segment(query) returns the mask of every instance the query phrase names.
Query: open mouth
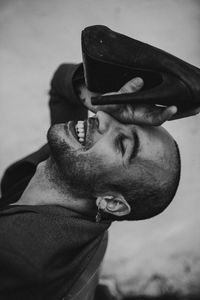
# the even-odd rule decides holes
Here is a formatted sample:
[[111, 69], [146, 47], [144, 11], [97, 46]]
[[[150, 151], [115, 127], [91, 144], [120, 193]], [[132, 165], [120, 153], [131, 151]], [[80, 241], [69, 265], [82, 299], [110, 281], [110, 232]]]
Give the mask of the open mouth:
[[67, 124], [66, 122], [65, 126], [68, 133], [69, 131], [74, 138], [80, 144], [85, 147], [86, 145], [86, 139], [88, 142], [88, 136], [92, 131], [97, 130], [99, 126], [99, 122], [97, 118], [91, 117], [88, 119], [83, 121], [81, 120], [77, 121], [77, 123], [73, 122], [75, 121], [69, 121]]
[[83, 146], [85, 145], [86, 135], [87, 126], [85, 121], [78, 121], [76, 124], [74, 121], [70, 121], [66, 123], [64, 127], [68, 136], [69, 133], [74, 139], [77, 142]]
[[68, 136], [70, 134], [74, 139], [74, 140], [80, 144], [82, 145], [80, 146], [85, 146], [86, 139], [87, 127], [87, 122], [86, 120], [84, 121], [79, 121], [76, 123], [73, 121], [66, 122], [64, 126], [65, 130]]

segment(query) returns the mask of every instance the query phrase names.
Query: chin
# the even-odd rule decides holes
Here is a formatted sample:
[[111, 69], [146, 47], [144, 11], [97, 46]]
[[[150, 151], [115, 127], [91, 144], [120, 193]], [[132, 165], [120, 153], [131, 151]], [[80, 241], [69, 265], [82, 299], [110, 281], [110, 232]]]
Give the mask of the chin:
[[48, 143], [50, 148], [52, 158], [53, 158], [58, 168], [64, 177], [67, 184], [74, 190], [78, 191], [83, 194], [87, 195], [91, 195], [94, 188], [96, 184], [94, 184], [100, 180], [97, 179], [99, 170], [97, 167], [99, 165], [98, 160], [95, 156], [95, 161], [92, 156], [87, 154], [84, 150], [84, 146], [80, 144], [76, 138], [74, 138], [73, 133], [70, 129], [69, 124], [57, 124], [52, 126], [49, 130], [47, 134]]
[[56, 152], [60, 152], [59, 149], [60, 149], [65, 152], [67, 151], [71, 151], [76, 150], [81, 147], [75, 143], [67, 133], [64, 122], [63, 124], [56, 124], [51, 127], [50, 128], [47, 133], [47, 139], [51, 150], [55, 149], [53, 148], [57, 149]]

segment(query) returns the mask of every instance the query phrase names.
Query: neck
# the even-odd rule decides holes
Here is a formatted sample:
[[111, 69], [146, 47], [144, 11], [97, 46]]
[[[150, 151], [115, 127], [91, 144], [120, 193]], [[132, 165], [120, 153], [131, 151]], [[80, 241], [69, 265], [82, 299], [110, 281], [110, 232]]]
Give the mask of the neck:
[[43, 162], [38, 165], [35, 173], [21, 197], [17, 203], [19, 205], [56, 205], [65, 207], [85, 215], [91, 216], [95, 216], [97, 209], [95, 203], [95, 199], [89, 199], [82, 196], [80, 197], [78, 194], [71, 190], [70, 186], [65, 181], [57, 167], [56, 163], [50, 158]]

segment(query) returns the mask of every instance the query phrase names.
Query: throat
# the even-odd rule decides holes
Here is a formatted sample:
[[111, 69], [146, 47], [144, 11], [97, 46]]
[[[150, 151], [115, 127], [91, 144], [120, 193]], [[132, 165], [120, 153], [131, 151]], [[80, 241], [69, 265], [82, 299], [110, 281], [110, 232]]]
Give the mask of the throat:
[[96, 210], [93, 204], [96, 202], [91, 199], [76, 196], [71, 190], [69, 185], [65, 181], [56, 164], [52, 158], [49, 159], [39, 164], [34, 175], [26, 188], [23, 193], [21, 197], [16, 204], [19, 205], [55, 205], [62, 206], [83, 214], [90, 215], [88, 216], [94, 215]]

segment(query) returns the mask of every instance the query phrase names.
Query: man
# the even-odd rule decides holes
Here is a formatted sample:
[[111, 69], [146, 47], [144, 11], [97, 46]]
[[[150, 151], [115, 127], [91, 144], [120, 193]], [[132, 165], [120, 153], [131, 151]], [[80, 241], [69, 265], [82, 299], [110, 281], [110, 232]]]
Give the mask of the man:
[[[51, 121], [53, 125], [48, 132], [48, 144], [35, 153], [30, 155], [8, 168], [2, 180], [2, 193], [0, 219], [0, 299], [93, 299], [98, 278], [98, 272], [106, 247], [107, 230], [113, 220], [135, 220], [149, 218], [163, 211], [173, 198], [178, 186], [180, 174], [180, 162], [178, 148], [172, 137], [162, 127], [148, 126], [161, 124], [168, 119], [180, 117], [175, 107], [164, 108], [151, 106], [127, 106], [101, 107], [101, 112], [98, 107], [92, 107], [90, 99], [92, 94], [85, 88], [82, 76], [82, 66], [65, 64], [59, 67], [55, 74], [51, 83], [50, 98]], [[131, 92], [139, 90], [142, 85], [142, 79], [135, 78], [124, 86], [119, 92]], [[95, 116], [84, 122], [79, 121], [87, 118], [87, 108], [97, 112]]]

